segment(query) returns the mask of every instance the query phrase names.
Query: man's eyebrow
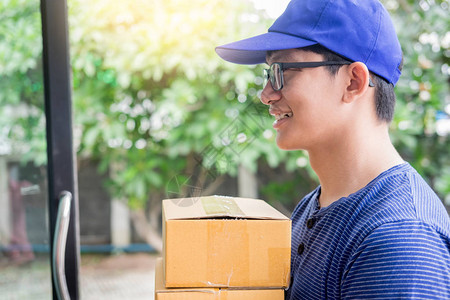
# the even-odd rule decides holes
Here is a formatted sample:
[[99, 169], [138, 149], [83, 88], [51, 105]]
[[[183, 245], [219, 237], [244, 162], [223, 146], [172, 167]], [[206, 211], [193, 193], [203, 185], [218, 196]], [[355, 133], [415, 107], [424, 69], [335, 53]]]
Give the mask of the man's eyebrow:
[[274, 51], [267, 51], [266, 60], [266, 64], [270, 65], [269, 64], [268, 61], [271, 60], [272, 60], [272, 61], [277, 59], [279, 55], [276, 55], [280, 52]]
[[266, 54], [266, 58], [265, 62], [267, 65], [268, 63], [269, 65], [268, 60], [272, 58], [276, 52], [274, 51], [267, 51]]

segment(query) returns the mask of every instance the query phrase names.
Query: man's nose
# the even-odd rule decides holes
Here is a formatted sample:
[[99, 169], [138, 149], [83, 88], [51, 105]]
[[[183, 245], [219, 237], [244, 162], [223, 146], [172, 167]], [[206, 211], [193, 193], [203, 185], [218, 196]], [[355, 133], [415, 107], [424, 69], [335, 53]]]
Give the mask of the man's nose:
[[279, 91], [275, 91], [272, 87], [271, 83], [269, 82], [267, 82], [267, 83], [263, 89], [262, 94], [261, 92], [260, 100], [263, 104], [268, 105], [270, 105], [277, 101], [281, 98], [281, 92]]

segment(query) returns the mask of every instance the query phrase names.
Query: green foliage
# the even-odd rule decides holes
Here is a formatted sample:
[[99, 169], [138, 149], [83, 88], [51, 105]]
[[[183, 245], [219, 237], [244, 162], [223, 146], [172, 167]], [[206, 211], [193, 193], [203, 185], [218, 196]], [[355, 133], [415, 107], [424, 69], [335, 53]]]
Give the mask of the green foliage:
[[45, 119], [43, 113], [43, 86], [41, 57], [42, 43], [40, 24], [39, 2], [23, 0], [1, 0], [0, 5], [0, 103], [0, 141], [8, 146], [5, 152], [22, 153], [23, 161], [32, 161], [40, 165], [46, 162], [45, 127]]
[[449, 125], [447, 125], [447, 133], [442, 133], [437, 130], [437, 121], [442, 122], [444, 118], [449, 118], [450, 106], [449, 86], [450, 38], [448, 30], [450, 21], [449, 14], [449, 0], [444, 1], [383, 1], [388, 7], [393, 18], [404, 54], [404, 66], [401, 78], [396, 87], [397, 102], [396, 113], [391, 127], [391, 136], [396, 147], [405, 159], [409, 161], [425, 178], [445, 200], [450, 205], [450, 168]]
[[72, 0], [70, 4], [71, 49], [74, 83], [75, 122], [80, 137], [78, 155], [99, 158], [105, 171], [112, 165], [116, 164], [110, 185], [114, 194], [128, 199], [133, 207], [143, 206], [154, 191], [167, 190], [172, 178], [180, 176], [190, 179], [199, 168], [214, 173], [214, 177], [226, 173], [235, 175], [240, 160], [255, 172], [258, 159], [270, 148], [275, 149], [275, 144], [268, 147], [257, 147], [262, 128], [268, 128], [268, 119], [258, 115], [257, 119], [247, 114], [261, 105], [256, 97], [263, 81], [254, 74], [260, 74], [261, 69], [234, 65], [221, 61], [214, 52], [214, 47], [231, 40], [241, 38], [266, 29], [264, 22], [249, 22], [253, 18], [261, 19], [261, 14], [256, 13], [249, 2], [225, 1], [121, 1], [112, 5], [107, 1]]
[[[276, 179], [277, 173], [269, 171], [282, 167], [289, 172], [286, 181], [275, 181], [261, 189], [262, 197], [270, 201], [282, 201], [288, 208], [298, 201], [294, 195], [306, 194], [318, 181], [308, 164], [306, 153], [281, 151], [276, 147], [275, 136], [267, 110], [257, 99], [262, 86], [261, 66], [241, 66], [222, 61], [213, 51], [217, 45], [265, 32], [272, 22], [262, 11], [256, 11], [250, 1], [184, 0], [139, 0], [105, 1], [69, 0], [69, 17], [73, 86], [75, 147], [79, 156], [99, 159], [101, 171], [112, 173], [108, 185], [113, 195], [128, 200], [131, 207], [142, 207], [153, 197], [174, 196], [169, 193], [187, 187], [207, 188], [202, 182], [212, 182], [225, 173], [236, 176], [238, 164], [242, 164], [252, 171], [262, 170]], [[436, 115], [449, 106], [448, 87], [449, 42], [448, 29], [448, 1], [428, 1], [384, 0], [392, 15], [405, 55], [405, 69], [397, 88], [397, 111], [392, 126], [392, 139], [403, 156], [416, 167], [443, 197], [450, 195], [450, 166], [447, 136], [436, 134]], [[41, 163], [45, 163], [45, 139], [42, 98], [41, 36], [38, 4], [26, 0], [6, 1], [0, 2], [0, 57], [3, 63], [0, 67], [0, 120], [3, 130], [0, 137], [14, 144], [24, 144], [16, 150], [31, 154]]]

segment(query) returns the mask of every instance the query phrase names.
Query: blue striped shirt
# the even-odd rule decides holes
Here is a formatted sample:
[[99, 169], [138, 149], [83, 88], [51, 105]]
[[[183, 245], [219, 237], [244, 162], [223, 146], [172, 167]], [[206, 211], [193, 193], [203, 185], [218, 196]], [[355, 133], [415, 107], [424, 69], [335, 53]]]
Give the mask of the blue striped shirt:
[[291, 217], [292, 222], [291, 286], [286, 292], [286, 299], [294, 300], [301, 299], [450, 299], [450, 218], [441, 201], [421, 177], [407, 162], [396, 166], [384, 172], [359, 191], [341, 199], [324, 208], [319, 209], [318, 200], [320, 186], [299, 202]]

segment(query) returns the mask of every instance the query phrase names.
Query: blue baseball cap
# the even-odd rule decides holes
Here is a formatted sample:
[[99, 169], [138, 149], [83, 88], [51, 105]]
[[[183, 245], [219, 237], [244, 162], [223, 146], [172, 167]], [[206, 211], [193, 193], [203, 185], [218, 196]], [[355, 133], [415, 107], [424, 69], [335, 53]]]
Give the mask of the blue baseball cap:
[[389, 14], [378, 0], [291, 0], [285, 11], [273, 24], [266, 33], [246, 39], [220, 46], [216, 48], [217, 54], [226, 61], [239, 64], [258, 64], [266, 62], [266, 51], [280, 50], [305, 47], [318, 44], [352, 61], [364, 62], [369, 70], [395, 85], [401, 74], [400, 66], [402, 61], [402, 50]]

